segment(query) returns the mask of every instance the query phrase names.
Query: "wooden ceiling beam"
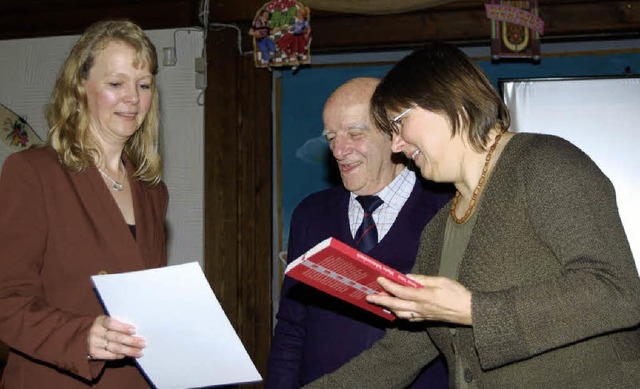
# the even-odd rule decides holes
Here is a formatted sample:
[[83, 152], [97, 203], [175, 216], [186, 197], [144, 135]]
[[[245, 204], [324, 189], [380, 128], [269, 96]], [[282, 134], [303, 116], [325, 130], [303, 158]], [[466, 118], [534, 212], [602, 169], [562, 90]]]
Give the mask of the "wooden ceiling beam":
[[[361, 48], [367, 49], [416, 46], [428, 41], [443, 40], [460, 43], [488, 43], [491, 36], [491, 24], [485, 13], [484, 6], [481, 4], [475, 7], [455, 8], [443, 8], [432, 12], [427, 11], [406, 14], [371, 17], [351, 15], [347, 21], [345, 18], [333, 19], [318, 18], [312, 24], [314, 37], [313, 44], [315, 50], [330, 51], [351, 50]], [[612, 38], [627, 35], [640, 34], [640, 1], [610, 2], [549, 3], [541, 6], [540, 15], [545, 22], [545, 31], [541, 41], [596, 38]]]
[[[415, 12], [391, 15], [365, 15], [312, 11], [313, 52], [331, 52], [372, 50], [415, 47], [427, 41], [444, 40], [457, 43], [486, 44], [490, 37], [490, 21], [485, 17], [484, 2], [461, 0]], [[176, 28], [199, 25], [198, 11], [201, 0], [65, 0], [1, 0], [0, 5], [0, 39], [9, 39], [58, 35], [80, 34], [91, 22], [106, 18], [131, 18], [146, 29]], [[540, 14], [545, 23], [545, 34], [541, 41], [593, 39], [601, 40], [640, 35], [640, 0], [619, 1], [605, 0], [549, 0], [540, 2]], [[265, 0], [215, 0], [210, 2], [209, 21], [215, 23], [234, 24], [241, 28], [244, 52], [252, 49], [251, 40], [247, 34], [256, 11], [264, 4]]]
[[[312, 48], [314, 52], [358, 51], [414, 47], [428, 41], [443, 40], [463, 44], [485, 44], [489, 42], [491, 29], [490, 22], [486, 17], [483, 1], [459, 1], [421, 11], [391, 15], [363, 15], [322, 12], [312, 12], [311, 22], [313, 39]], [[545, 33], [541, 41], [562, 41], [592, 39], [602, 40], [634, 36], [640, 36], [640, 0], [622, 1], [591, 1], [558, 0], [541, 2], [540, 15], [545, 23]], [[239, 4], [225, 9], [225, 13], [213, 14], [212, 21], [223, 23], [236, 23], [243, 32], [243, 50], [251, 50], [252, 46], [247, 32], [251, 24], [251, 19], [237, 20], [222, 20], [221, 17], [235, 18], [253, 16], [262, 3], [258, 2], [256, 8], [250, 13], [246, 10], [242, 14]]]
[[80, 34], [92, 23], [99, 20], [110, 18], [127, 18], [139, 24], [145, 29], [156, 29], [186, 27], [199, 25], [198, 14], [199, 0], [117, 0], [75, 0], [62, 2], [54, 0], [33, 0], [15, 1], [2, 0], [0, 7], [0, 39], [11, 39]]

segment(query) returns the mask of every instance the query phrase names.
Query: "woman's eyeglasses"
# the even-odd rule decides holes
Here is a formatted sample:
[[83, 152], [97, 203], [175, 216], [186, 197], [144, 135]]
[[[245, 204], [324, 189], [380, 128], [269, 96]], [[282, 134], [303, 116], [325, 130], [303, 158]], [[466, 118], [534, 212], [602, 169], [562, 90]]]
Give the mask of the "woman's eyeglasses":
[[392, 123], [397, 126], [399, 123], [399, 121], [403, 119], [409, 112], [415, 108], [416, 107], [410, 107], [405, 110], [392, 119]]

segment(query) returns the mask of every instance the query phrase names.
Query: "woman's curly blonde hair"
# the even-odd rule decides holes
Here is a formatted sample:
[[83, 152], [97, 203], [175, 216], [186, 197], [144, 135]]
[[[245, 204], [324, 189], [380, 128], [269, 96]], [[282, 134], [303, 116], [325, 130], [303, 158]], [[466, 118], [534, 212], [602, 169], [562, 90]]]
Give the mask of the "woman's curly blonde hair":
[[98, 143], [89, 129], [90, 115], [87, 104], [85, 84], [98, 52], [106, 47], [108, 43], [115, 41], [125, 43], [135, 50], [137, 58], [133, 66], [140, 67], [147, 66], [154, 76], [154, 82], [151, 83], [152, 99], [149, 111], [139, 129], [130, 137], [125, 145], [124, 152], [135, 170], [134, 177], [153, 187], [161, 180], [162, 162], [159, 149], [159, 98], [155, 80], [158, 69], [157, 55], [155, 47], [140, 27], [126, 19], [96, 22], [87, 29], [72, 48], [59, 73], [46, 109], [46, 117], [49, 127], [48, 144], [55, 149], [61, 162], [73, 171], [81, 171], [95, 164], [95, 160], [102, 157]]

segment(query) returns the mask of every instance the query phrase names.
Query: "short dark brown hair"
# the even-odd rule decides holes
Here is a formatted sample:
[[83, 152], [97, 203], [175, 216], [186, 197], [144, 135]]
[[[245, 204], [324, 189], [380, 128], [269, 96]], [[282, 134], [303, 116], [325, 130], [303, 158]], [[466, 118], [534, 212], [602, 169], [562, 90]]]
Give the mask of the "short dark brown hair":
[[375, 90], [371, 102], [371, 112], [375, 123], [387, 134], [397, 133], [399, 129], [388, 116], [392, 112], [398, 113], [408, 108], [415, 106], [446, 116], [453, 128], [452, 136], [465, 130], [472, 146], [479, 151], [486, 149], [490, 130], [494, 128], [505, 130], [510, 126], [510, 115], [508, 109], [497, 92], [484, 73], [471, 59], [458, 48], [452, 45], [440, 42], [435, 42], [414, 51], [399, 62], [387, 73]]

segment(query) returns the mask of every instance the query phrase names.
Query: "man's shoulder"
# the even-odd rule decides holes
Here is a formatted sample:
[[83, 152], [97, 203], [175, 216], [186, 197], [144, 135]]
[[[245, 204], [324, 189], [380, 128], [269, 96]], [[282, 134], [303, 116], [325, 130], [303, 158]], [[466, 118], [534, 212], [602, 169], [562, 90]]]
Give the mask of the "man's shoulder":
[[303, 199], [297, 206], [295, 212], [312, 212], [314, 211], [319, 212], [326, 209], [335, 209], [339, 202], [348, 198], [349, 192], [341, 186], [337, 186], [312, 193]]
[[328, 188], [311, 194], [305, 197], [300, 203], [300, 205], [309, 205], [311, 204], [316, 205], [328, 203], [341, 199], [348, 195], [348, 193], [344, 187], [340, 186], [336, 186], [334, 187]]

